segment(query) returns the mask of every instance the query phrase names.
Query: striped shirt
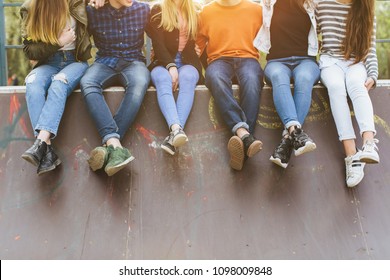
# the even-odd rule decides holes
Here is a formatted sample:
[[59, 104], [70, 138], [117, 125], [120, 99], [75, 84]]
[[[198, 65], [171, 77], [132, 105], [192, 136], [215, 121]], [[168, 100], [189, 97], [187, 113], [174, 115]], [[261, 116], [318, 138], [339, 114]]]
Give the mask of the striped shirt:
[[[342, 49], [342, 45], [346, 34], [346, 27], [347, 17], [352, 4], [344, 4], [340, 3], [335, 0], [320, 0], [317, 7], [316, 14], [319, 34], [322, 34], [322, 42], [321, 55], [328, 55], [335, 58], [344, 59], [344, 53]], [[369, 52], [364, 62], [369, 77], [373, 78], [376, 83], [378, 76], [378, 65], [376, 53], [376, 23], [374, 19], [373, 30]]]
[[119, 59], [121, 58], [127, 61], [141, 61], [145, 62], [145, 58], [142, 52], [144, 44], [144, 32], [150, 16], [150, 9], [148, 4], [134, 1], [130, 7], [123, 7], [119, 9], [113, 8], [110, 4], [106, 4], [101, 8], [97, 9], [87, 6], [88, 22], [88, 29], [93, 38], [98, 51], [96, 55], [96, 61], [113, 68], [115, 67]]

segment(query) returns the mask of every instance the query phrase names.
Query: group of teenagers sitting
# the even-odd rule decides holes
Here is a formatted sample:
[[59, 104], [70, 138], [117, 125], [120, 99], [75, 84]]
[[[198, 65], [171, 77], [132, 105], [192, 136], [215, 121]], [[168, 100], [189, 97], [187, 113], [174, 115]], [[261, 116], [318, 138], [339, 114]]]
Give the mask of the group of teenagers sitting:
[[[253, 136], [260, 104], [260, 96], [264, 81], [271, 86], [275, 108], [283, 124], [281, 139], [269, 160], [283, 168], [287, 168], [292, 152], [297, 156], [316, 150], [316, 144], [302, 128], [311, 105], [313, 85], [321, 81], [328, 91], [331, 109], [341, 143], [345, 152], [346, 185], [353, 188], [363, 179], [365, 163], [379, 163], [373, 108], [368, 92], [376, 83], [378, 75], [375, 40], [375, 0], [261, 0], [259, 4], [248, 0], [217, 0], [201, 5], [193, 0], [161, 0], [152, 4], [130, 0], [26, 0], [20, 9], [24, 50], [34, 69], [25, 78], [27, 108], [36, 139], [32, 146], [23, 153], [22, 158], [36, 166], [38, 175], [55, 169], [61, 162], [52, 147], [64, 110], [67, 97], [79, 86], [90, 114], [100, 135], [102, 145], [91, 150], [88, 161], [92, 170], [104, 169], [108, 176], [114, 175], [134, 159], [129, 150], [121, 145], [121, 141], [136, 117], [150, 83], [156, 88], [159, 106], [170, 131], [161, 144], [162, 150], [173, 156], [189, 140], [184, 129], [194, 101], [194, 94], [197, 84], [205, 84], [211, 93], [226, 125], [232, 134], [227, 143], [231, 169], [241, 170], [246, 160], [254, 156], [262, 149], [263, 143]], [[125, 93], [116, 111], [112, 114], [104, 98], [103, 89], [115, 85], [123, 86]], [[355, 132], [352, 123], [348, 97], [351, 101], [362, 139], [362, 148], [357, 148]], [[143, 50], [145, 32], [152, 42], [151, 64], [147, 65]], [[91, 58], [91, 37], [97, 49], [95, 60], [90, 66], [87, 61]], [[232, 86], [233, 82], [239, 85], [239, 99], [234, 98]], [[259, 62], [260, 53], [266, 56], [267, 62], [263, 70]]]

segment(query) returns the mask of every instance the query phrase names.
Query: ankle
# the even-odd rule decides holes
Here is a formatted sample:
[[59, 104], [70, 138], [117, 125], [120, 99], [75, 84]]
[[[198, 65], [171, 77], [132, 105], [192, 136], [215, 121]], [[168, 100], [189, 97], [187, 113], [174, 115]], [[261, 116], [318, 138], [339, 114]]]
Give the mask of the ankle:
[[174, 124], [170, 126], [170, 130], [173, 131], [178, 130], [183, 128], [178, 124]]

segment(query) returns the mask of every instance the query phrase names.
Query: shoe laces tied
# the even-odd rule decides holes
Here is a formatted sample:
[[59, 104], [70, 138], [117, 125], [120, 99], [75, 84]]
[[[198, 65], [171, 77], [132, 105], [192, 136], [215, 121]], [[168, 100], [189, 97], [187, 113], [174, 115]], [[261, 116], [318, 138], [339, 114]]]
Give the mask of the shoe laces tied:
[[375, 138], [372, 140], [367, 140], [363, 146], [363, 150], [366, 152], [369, 152], [378, 151], [378, 148], [376, 144], [379, 143], [379, 140]]

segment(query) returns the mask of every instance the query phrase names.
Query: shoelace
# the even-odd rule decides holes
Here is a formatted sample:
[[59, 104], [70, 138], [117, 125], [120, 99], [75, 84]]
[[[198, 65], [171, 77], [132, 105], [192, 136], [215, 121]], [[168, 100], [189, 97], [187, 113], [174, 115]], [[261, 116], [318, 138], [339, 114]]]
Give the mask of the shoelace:
[[367, 152], [373, 152], [374, 150], [378, 151], [378, 147], [375, 145], [380, 142], [379, 141], [378, 139], [373, 139], [371, 142], [370, 140], [366, 142], [363, 146], [363, 150]]

